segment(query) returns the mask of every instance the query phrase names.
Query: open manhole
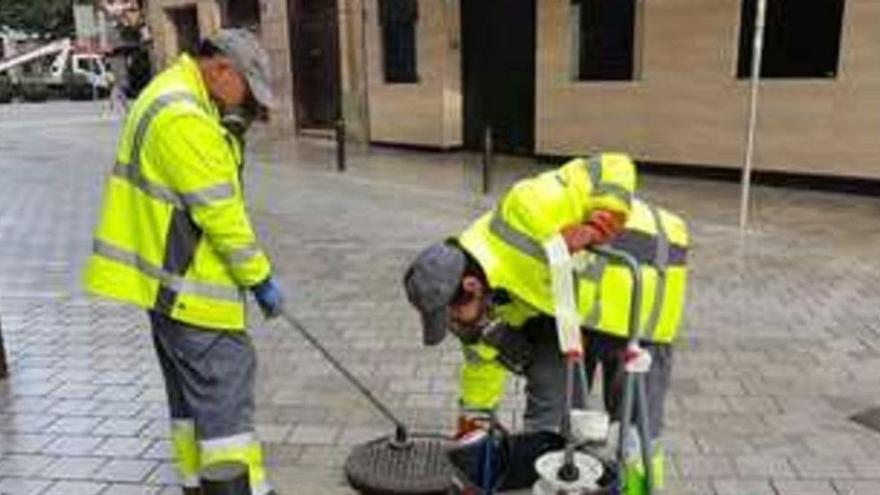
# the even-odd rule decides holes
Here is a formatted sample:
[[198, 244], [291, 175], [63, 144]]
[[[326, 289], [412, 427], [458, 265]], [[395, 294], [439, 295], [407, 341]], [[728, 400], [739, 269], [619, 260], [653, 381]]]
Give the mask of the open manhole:
[[880, 434], [880, 407], [874, 407], [858, 413], [850, 417], [851, 420]]

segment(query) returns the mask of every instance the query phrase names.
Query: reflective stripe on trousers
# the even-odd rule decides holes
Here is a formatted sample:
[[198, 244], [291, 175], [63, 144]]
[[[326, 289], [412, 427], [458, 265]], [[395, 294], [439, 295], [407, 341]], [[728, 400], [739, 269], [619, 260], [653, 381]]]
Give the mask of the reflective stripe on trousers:
[[199, 446], [196, 439], [194, 420], [188, 419], [173, 419], [171, 423], [171, 439], [177, 465], [181, 478], [183, 486], [189, 488], [195, 488], [199, 487], [200, 458]]
[[255, 433], [244, 433], [227, 437], [204, 440], [200, 441], [201, 457], [201, 466], [206, 467], [219, 462], [232, 461], [243, 463], [248, 466], [252, 495], [265, 495], [271, 491], [271, 487], [268, 482], [263, 462], [262, 449]]

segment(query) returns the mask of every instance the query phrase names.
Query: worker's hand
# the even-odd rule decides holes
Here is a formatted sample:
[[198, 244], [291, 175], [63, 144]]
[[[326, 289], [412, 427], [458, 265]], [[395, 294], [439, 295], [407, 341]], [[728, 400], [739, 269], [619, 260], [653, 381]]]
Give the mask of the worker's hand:
[[463, 412], [458, 416], [457, 429], [455, 436], [456, 441], [467, 443], [475, 439], [483, 436], [489, 429], [492, 423], [492, 414], [489, 412]]
[[624, 228], [624, 216], [607, 210], [597, 210], [592, 213], [587, 223], [597, 234], [594, 240], [594, 244], [604, 244], [609, 242], [615, 238]]
[[561, 234], [565, 242], [569, 252], [573, 254], [594, 244], [598, 243], [597, 239], [601, 238], [601, 234], [595, 227], [590, 224], [574, 224], [566, 227], [562, 229]]
[[271, 276], [260, 283], [250, 288], [262, 312], [267, 319], [271, 319], [280, 315], [283, 307], [284, 298], [280, 288]]

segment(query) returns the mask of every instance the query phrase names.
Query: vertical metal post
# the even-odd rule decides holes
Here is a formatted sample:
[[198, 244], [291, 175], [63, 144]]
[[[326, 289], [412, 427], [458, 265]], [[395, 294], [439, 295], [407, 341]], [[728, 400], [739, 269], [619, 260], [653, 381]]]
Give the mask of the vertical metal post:
[[203, 469], [200, 475], [200, 480], [202, 495], [252, 495], [247, 465], [240, 462], [231, 461], [217, 463]]
[[337, 171], [342, 172], [346, 171], [346, 158], [345, 145], [346, 135], [345, 122], [343, 118], [339, 118], [336, 123], [335, 131], [336, 141], [336, 155]]
[[482, 193], [487, 195], [490, 190], [491, 169], [493, 158], [493, 145], [492, 128], [488, 125], [484, 130], [484, 142], [481, 172], [482, 172]]
[[747, 130], [747, 140], [742, 178], [740, 212], [740, 228], [743, 232], [747, 225], [750, 194], [750, 187], [754, 153], [758, 102], [758, 93], [763, 50], [767, 0], [758, 0], [757, 11], [755, 15], [750, 87], [749, 114]]
[[360, 36], [360, 44], [361, 58], [360, 62], [361, 70], [362, 101], [363, 135], [364, 145], [365, 151], [369, 149], [371, 138], [369, 94], [368, 66], [367, 53], [367, 9], [365, 0], [361, 0], [360, 5], [361, 9], [360, 14], [361, 23]]
[[3, 341], [2, 332], [2, 323], [0, 323], [0, 379], [4, 378], [8, 376], [8, 369], [6, 359], [6, 355]]

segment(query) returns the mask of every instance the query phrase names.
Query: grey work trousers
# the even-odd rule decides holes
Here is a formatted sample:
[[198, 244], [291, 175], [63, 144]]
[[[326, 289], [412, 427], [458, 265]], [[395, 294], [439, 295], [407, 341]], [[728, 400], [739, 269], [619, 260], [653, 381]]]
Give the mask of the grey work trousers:
[[[529, 321], [523, 330], [533, 345], [532, 360], [525, 370], [526, 409], [524, 415], [524, 426], [527, 431], [543, 430], [558, 431], [564, 414], [566, 386], [566, 364], [560, 351], [554, 318], [540, 317]], [[587, 330], [585, 334], [585, 361], [587, 380], [591, 387], [597, 363], [603, 363], [603, 401], [613, 420], [620, 420], [623, 390], [623, 353], [628, 343], [625, 339]], [[650, 370], [645, 376], [648, 409], [649, 431], [653, 440], [662, 434], [666, 395], [669, 387], [673, 353], [671, 345], [646, 343], [642, 345], [651, 355], [653, 360]], [[584, 403], [582, 392], [584, 388], [580, 379], [576, 373], [574, 407], [583, 407]]]
[[177, 321], [152, 310], [149, 314], [155, 347], [164, 377], [170, 410], [171, 419], [194, 420], [197, 438], [201, 441], [228, 437], [239, 434], [254, 432], [254, 391], [256, 364], [256, 354], [249, 336], [243, 332], [232, 332], [201, 328]]

